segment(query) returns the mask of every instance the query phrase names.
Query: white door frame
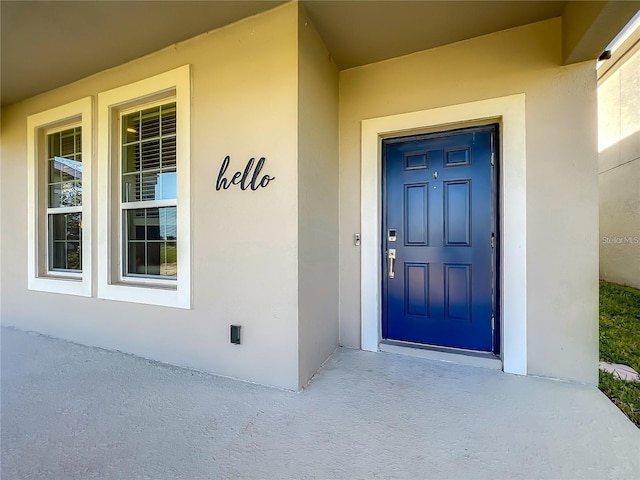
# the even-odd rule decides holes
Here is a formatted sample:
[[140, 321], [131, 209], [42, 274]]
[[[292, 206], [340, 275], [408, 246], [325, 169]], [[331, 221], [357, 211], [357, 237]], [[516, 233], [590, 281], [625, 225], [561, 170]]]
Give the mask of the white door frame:
[[382, 178], [381, 139], [390, 137], [428, 131], [447, 130], [459, 127], [461, 123], [478, 122], [499, 122], [501, 150], [500, 159], [500, 232], [501, 236], [500, 267], [500, 283], [501, 353], [504, 372], [527, 375], [526, 216], [526, 159], [525, 94], [508, 96], [396, 115], [362, 120], [361, 129], [361, 349], [371, 351], [378, 351], [381, 338], [382, 298], [381, 293], [381, 208]]

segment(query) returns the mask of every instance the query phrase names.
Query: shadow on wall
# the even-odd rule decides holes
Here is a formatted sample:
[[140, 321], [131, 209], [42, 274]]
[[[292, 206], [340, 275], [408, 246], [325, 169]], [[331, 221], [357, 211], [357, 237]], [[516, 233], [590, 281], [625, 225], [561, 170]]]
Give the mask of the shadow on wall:
[[609, 146], [599, 154], [599, 192], [600, 198], [599, 215], [600, 237], [600, 277], [608, 281], [640, 288], [640, 130]]

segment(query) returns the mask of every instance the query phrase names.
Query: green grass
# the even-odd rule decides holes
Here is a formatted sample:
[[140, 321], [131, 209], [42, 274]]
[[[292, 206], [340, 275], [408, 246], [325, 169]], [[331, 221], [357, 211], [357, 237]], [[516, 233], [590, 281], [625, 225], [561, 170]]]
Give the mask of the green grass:
[[[625, 364], [640, 372], [640, 290], [612, 283], [600, 281], [600, 358], [605, 361], [615, 363]], [[624, 381], [611, 374], [601, 371], [599, 375], [599, 388], [640, 428], [640, 382]]]
[[166, 263], [176, 263], [177, 259], [177, 249], [175, 245], [168, 244], [170, 245], [161, 245], [161, 259], [165, 259], [166, 254]]

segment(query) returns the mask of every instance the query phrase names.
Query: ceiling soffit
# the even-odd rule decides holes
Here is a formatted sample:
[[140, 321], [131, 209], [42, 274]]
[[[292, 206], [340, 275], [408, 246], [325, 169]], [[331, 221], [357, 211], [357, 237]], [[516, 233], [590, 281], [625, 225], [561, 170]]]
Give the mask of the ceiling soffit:
[[[7, 105], [135, 59], [187, 39], [281, 5], [287, 1], [108, 1], [98, 2], [60, 1], [38, 2], [1, 0], [1, 18], [2, 104]], [[506, 29], [561, 16], [565, 30], [570, 31], [563, 45], [567, 62], [597, 57], [601, 43], [610, 41], [638, 7], [640, 2], [493, 1], [398, 1], [300, 0], [340, 69], [346, 69], [448, 44]]]
[[566, 2], [562, 1], [368, 1], [327, 1], [308, 0], [301, 1], [340, 69], [346, 69], [432, 48], [523, 25], [561, 16]]

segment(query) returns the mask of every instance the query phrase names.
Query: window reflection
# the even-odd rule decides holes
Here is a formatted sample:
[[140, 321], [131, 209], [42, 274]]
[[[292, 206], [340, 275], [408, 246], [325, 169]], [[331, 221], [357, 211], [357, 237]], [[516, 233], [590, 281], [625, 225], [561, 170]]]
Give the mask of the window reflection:
[[126, 222], [127, 228], [126, 237], [128, 257], [126, 275], [156, 275], [166, 277], [175, 277], [177, 273], [177, 247], [176, 236], [177, 228], [176, 207], [132, 209], [126, 211]]
[[66, 214], [55, 214], [49, 215], [49, 250], [50, 248], [49, 262], [50, 270], [82, 270], [81, 243], [81, 213], [68, 213]]
[[81, 127], [75, 127], [47, 135], [47, 205], [49, 209], [48, 216], [48, 244], [49, 248], [48, 265], [49, 271], [81, 271], [82, 267], [81, 249], [82, 237], [82, 215], [81, 211], [82, 199], [82, 144]]

